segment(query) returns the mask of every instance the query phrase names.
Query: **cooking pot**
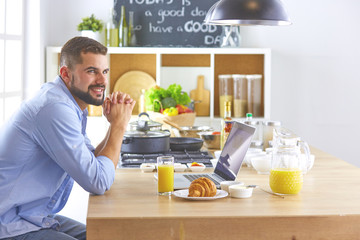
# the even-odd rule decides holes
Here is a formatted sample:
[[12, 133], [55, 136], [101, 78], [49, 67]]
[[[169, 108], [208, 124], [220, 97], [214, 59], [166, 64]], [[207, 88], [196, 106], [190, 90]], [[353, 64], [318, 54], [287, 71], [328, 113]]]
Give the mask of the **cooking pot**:
[[[132, 131], [152, 131], [157, 130], [155, 131], [161, 130], [162, 124], [158, 122], [156, 122], [150, 119], [149, 115], [145, 112], [143, 112], [138, 115], [138, 120], [133, 122], [129, 123], [131, 132]], [[146, 116], [147, 118], [148, 119], [141, 118], [142, 116]]]
[[141, 131], [129, 131], [125, 132], [121, 148], [121, 153], [139, 153], [143, 154], [148, 153], [167, 152], [170, 148], [170, 132], [166, 131], [149, 131], [145, 132]]
[[170, 140], [170, 149], [173, 151], [185, 151], [183, 150], [192, 151], [196, 151], [200, 150], [203, 144], [203, 140], [199, 138], [178, 137], [177, 137], [171, 137]]

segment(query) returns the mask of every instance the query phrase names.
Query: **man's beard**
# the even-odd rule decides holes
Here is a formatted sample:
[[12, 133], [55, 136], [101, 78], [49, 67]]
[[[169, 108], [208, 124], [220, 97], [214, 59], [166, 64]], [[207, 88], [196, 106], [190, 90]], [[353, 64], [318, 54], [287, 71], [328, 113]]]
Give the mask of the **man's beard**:
[[93, 85], [89, 86], [88, 91], [86, 92], [83, 91], [78, 88], [74, 85], [74, 76], [72, 76], [71, 84], [69, 89], [72, 94], [80, 99], [86, 103], [92, 105], [98, 106], [102, 105], [104, 101], [105, 95], [106, 94], [102, 93], [102, 99], [97, 99], [92, 97], [90, 93], [90, 89], [96, 87], [106, 88], [105, 87], [104, 85]]

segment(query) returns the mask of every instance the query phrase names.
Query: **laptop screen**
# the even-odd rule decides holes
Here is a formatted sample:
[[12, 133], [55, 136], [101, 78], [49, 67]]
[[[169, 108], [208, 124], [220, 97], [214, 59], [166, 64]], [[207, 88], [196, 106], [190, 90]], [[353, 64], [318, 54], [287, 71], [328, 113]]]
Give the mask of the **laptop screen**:
[[252, 137], [255, 131], [255, 128], [245, 124], [238, 122], [234, 121], [232, 128], [225, 144], [222, 151], [215, 169], [214, 172], [219, 175], [223, 178], [227, 180], [235, 180], [238, 173], [240, 169], [245, 156], [248, 149], [251, 143]]

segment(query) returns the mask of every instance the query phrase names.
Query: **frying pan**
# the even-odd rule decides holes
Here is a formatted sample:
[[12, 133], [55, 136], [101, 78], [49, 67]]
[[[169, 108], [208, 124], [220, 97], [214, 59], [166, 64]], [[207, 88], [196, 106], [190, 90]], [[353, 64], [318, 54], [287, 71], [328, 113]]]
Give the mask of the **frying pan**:
[[183, 150], [192, 151], [196, 151], [200, 150], [203, 144], [203, 140], [199, 138], [180, 137], [171, 137], [170, 140], [170, 149], [173, 151], [185, 151]]

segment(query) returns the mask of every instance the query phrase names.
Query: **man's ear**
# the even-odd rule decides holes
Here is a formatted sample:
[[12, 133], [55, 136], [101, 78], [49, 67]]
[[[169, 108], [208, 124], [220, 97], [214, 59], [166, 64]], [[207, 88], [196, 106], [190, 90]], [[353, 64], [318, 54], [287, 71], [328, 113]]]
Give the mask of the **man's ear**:
[[67, 86], [70, 83], [71, 79], [71, 74], [70, 69], [66, 66], [62, 66], [60, 69], [60, 75], [63, 80]]

